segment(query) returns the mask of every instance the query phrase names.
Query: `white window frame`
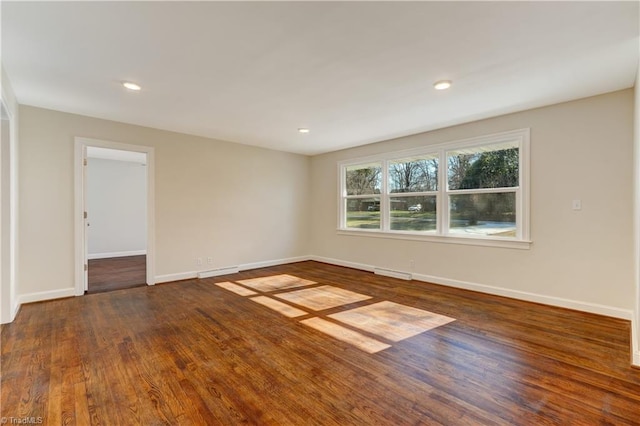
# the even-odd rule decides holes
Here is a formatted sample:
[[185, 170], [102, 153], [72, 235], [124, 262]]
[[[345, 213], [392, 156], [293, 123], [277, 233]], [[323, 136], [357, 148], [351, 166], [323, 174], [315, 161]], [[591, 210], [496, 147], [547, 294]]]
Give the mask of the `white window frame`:
[[[531, 244], [530, 235], [530, 128], [511, 131], [426, 146], [418, 148], [346, 160], [338, 162], [338, 234], [363, 236], [381, 238], [400, 239], [447, 243], [525, 249], [529, 249]], [[437, 222], [436, 231], [402, 231], [390, 229], [390, 198], [397, 196], [409, 196], [413, 193], [389, 193], [388, 184], [388, 163], [410, 157], [438, 155], [438, 189], [434, 192], [420, 192], [415, 195], [425, 195], [434, 194], [436, 198], [436, 212]], [[448, 174], [447, 152], [459, 149], [479, 147], [502, 143], [516, 143], [519, 150], [519, 187], [460, 190], [448, 190]], [[493, 193], [500, 192], [516, 192], [516, 237], [499, 237], [479, 235], [465, 235], [449, 233], [449, 202], [451, 195], [462, 194]], [[382, 166], [382, 174], [381, 193], [365, 197], [380, 197], [380, 229], [346, 228], [346, 199], [355, 197], [346, 195], [346, 167], [380, 162]]]

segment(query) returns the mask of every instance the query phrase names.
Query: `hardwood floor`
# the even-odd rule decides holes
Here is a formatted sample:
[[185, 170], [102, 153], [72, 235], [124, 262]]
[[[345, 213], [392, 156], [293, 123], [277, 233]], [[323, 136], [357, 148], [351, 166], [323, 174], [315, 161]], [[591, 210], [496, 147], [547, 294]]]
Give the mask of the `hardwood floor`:
[[[640, 370], [630, 367], [629, 345], [630, 323], [626, 321], [434, 285], [383, 277], [355, 270], [310, 261], [213, 278], [180, 282], [25, 305], [13, 323], [2, 326], [1, 417], [42, 417], [44, 424], [111, 425], [144, 424], [226, 425], [241, 424], [346, 425], [350, 424], [403, 425], [546, 425], [640, 424]], [[310, 317], [336, 323], [330, 316], [339, 311], [387, 301], [446, 316], [456, 320], [400, 341], [389, 341], [358, 329], [360, 333], [388, 344], [389, 348], [371, 354], [301, 323]], [[308, 315], [289, 317], [250, 298], [277, 297], [277, 289], [269, 292], [254, 288], [239, 295], [234, 287], [214, 284], [286, 274], [371, 297], [348, 305], [315, 311], [294, 304]]]
[[87, 293], [96, 293], [136, 287], [146, 285], [146, 255], [133, 256], [88, 260], [88, 289]]

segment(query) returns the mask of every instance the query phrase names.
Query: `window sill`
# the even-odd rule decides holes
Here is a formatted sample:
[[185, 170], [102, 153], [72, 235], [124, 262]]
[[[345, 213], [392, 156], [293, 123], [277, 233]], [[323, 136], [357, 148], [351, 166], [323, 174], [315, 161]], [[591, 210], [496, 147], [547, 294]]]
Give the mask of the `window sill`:
[[387, 232], [376, 230], [337, 229], [337, 235], [343, 235], [403, 240], [420, 241], [439, 243], [468, 245], [529, 250], [533, 241], [476, 236], [478, 237], [460, 237], [452, 235], [445, 235], [405, 233], [406, 232]]

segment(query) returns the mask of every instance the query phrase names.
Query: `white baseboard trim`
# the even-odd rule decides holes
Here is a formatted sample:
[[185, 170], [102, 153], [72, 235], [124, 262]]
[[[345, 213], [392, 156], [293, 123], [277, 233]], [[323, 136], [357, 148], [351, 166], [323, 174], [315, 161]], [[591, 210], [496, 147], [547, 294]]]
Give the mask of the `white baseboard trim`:
[[475, 291], [532, 302], [591, 313], [628, 320], [632, 320], [632, 311], [609, 306], [544, 295], [499, 287], [450, 279], [428, 275], [414, 274], [413, 276], [415, 280]]
[[345, 261], [337, 259], [318, 256], [313, 255], [309, 256], [309, 260], [340, 266], [367, 271], [368, 272], [374, 272], [376, 267], [370, 265], [353, 262]]
[[161, 283], [191, 279], [195, 279], [198, 275], [198, 271], [193, 271], [189, 272], [161, 275], [155, 276], [155, 284]]
[[87, 258], [90, 260], [99, 259], [109, 258], [124, 257], [133, 256], [146, 255], [146, 250], [138, 250], [136, 251], [132, 251], [112, 252], [100, 253], [88, 254]]
[[[76, 296], [75, 291], [75, 287], [64, 289], [24, 294], [17, 296], [17, 300], [13, 309], [11, 322], [15, 318], [22, 304]], [[309, 260], [310, 256], [295, 257], [244, 264], [233, 268], [237, 268], [241, 271], [279, 265], [292, 263]], [[155, 283], [161, 283], [191, 279], [196, 279], [201, 272], [197, 271], [190, 271], [178, 273], [155, 276]], [[133, 255], [138, 255], [130, 253], [140, 253], [138, 252], [127, 252], [126, 256]], [[109, 253], [107, 257], [114, 257], [113, 253]], [[202, 271], [203, 274], [211, 271]], [[221, 268], [226, 270], [228, 268]]]
[[[412, 276], [414, 280], [437, 284], [527, 301], [587, 312], [628, 320], [633, 320], [633, 311], [609, 306], [543, 295], [498, 287], [428, 275], [414, 273]], [[250, 263], [239, 265], [238, 269], [242, 271], [310, 260], [372, 272], [377, 268], [370, 265], [313, 255]], [[74, 288], [26, 294], [18, 296], [17, 310], [21, 304], [54, 299], [58, 298], [74, 296]], [[191, 271], [189, 272], [179, 273], [156, 276], [156, 283], [160, 283], [198, 278], [199, 271]], [[638, 352], [634, 352], [634, 364], [639, 354]], [[397, 271], [402, 273], [411, 274], [403, 271]]]
[[412, 280], [412, 274], [410, 273], [399, 271], [387, 269], [379, 268], [375, 268], [374, 271], [375, 274], [389, 277], [401, 279], [406, 280]]
[[[492, 286], [427, 275], [413, 273], [412, 276], [414, 280], [426, 282], [485, 293], [500, 296], [565, 308], [628, 320], [631, 320], [633, 315], [632, 311], [619, 308], [596, 304], [549, 296]], [[362, 264], [317, 256], [309, 256], [311, 260], [372, 272], [377, 268], [370, 265]]]
[[249, 263], [239, 265], [239, 270], [243, 271], [261, 268], [266, 267], [282, 265], [310, 260], [310, 256], [300, 256], [296, 257], [287, 258], [265, 261]]
[[232, 267], [220, 268], [206, 271], [202, 271], [198, 273], [197, 277], [200, 279], [213, 277], [227, 275], [231, 274], [238, 273], [240, 270], [238, 266], [234, 266]]
[[10, 319], [11, 322], [15, 319], [21, 307], [20, 303], [19, 303], [16, 301], [13, 306], [12, 309], [12, 315]]
[[30, 293], [18, 295], [18, 306], [21, 306], [23, 304], [43, 301], [76, 296], [75, 295], [75, 287], [41, 292]]
[[7, 324], [13, 322], [16, 317], [20, 307], [20, 304], [16, 303], [12, 303], [9, 307], [9, 312], [8, 317], [4, 316], [3, 315], [0, 319], [0, 324]]
[[212, 270], [194, 271], [156, 276], [155, 283], [161, 283], [191, 279], [226, 275], [239, 271], [243, 271], [267, 267], [299, 262], [303, 261], [310, 260], [310, 256], [300, 256], [296, 257], [287, 258], [249, 263], [241, 264], [237, 266], [223, 267]]

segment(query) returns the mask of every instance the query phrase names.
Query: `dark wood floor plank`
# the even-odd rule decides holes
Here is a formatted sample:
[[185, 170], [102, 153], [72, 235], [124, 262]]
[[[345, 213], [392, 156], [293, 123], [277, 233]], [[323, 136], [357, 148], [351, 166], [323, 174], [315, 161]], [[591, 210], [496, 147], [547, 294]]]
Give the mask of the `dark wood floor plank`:
[[92, 259], [88, 261], [88, 288], [87, 293], [91, 294], [143, 286], [146, 285], [146, 255], [120, 257], [97, 259]]
[[[552, 368], [545, 367], [538, 363], [534, 366], [521, 362], [522, 354], [511, 356], [505, 355], [503, 347], [499, 347], [494, 351], [484, 342], [477, 338], [468, 342], [467, 351], [460, 344], [460, 340], [454, 341], [438, 336], [433, 339], [444, 340], [453, 346], [460, 347], [455, 360], [435, 354], [430, 360], [435, 370], [447, 377], [456, 377], [457, 373], [465, 370], [465, 366], [479, 363], [485, 367], [482, 371], [467, 369], [463, 381], [480, 385], [478, 392], [496, 398], [496, 402], [502, 400], [502, 412], [507, 412], [518, 406], [515, 401], [506, 397], [521, 388], [541, 389], [547, 397], [554, 398], [559, 395], [564, 402], [564, 408], [568, 410], [577, 402], [582, 406], [582, 410], [590, 410], [595, 413], [600, 410], [600, 401], [608, 395], [609, 390], [577, 380], [571, 375], [565, 378], [562, 374], [563, 370], [568, 369], [566, 365], [556, 362]], [[402, 364], [407, 368], [414, 368], [417, 375], [423, 375], [420, 365], [416, 365], [413, 358], [403, 359]], [[633, 406], [633, 400], [622, 394], [616, 400], [622, 404], [622, 410]], [[633, 411], [628, 411], [622, 416], [632, 416], [637, 408], [632, 408]], [[430, 369], [428, 378], [437, 378], [436, 374]], [[481, 355], [477, 350], [478, 346], [484, 348]], [[490, 384], [491, 389], [484, 388], [484, 383]], [[455, 388], [463, 388], [462, 384], [456, 384]], [[519, 371], [516, 376], [512, 371]], [[444, 381], [444, 377], [437, 380]], [[614, 409], [611, 416], [615, 415]]]
[[[600, 316], [418, 282], [408, 282], [315, 262], [301, 262], [220, 277], [121, 290], [23, 306], [14, 323], [1, 326], [1, 416], [43, 417], [45, 424], [97, 425], [162, 424], [214, 424], [343, 425], [352, 424], [415, 425], [640, 424], [640, 371], [629, 366], [629, 322]], [[371, 355], [245, 298], [214, 285], [218, 282], [287, 274], [371, 296], [353, 307], [386, 300], [453, 317], [456, 321], [399, 342], [386, 341], [393, 347]], [[329, 316], [344, 306], [305, 315], [333, 321]]]

